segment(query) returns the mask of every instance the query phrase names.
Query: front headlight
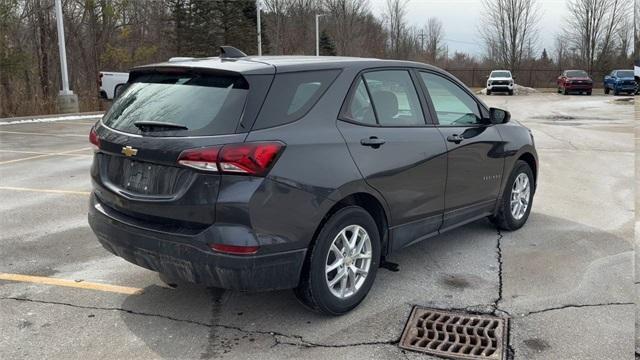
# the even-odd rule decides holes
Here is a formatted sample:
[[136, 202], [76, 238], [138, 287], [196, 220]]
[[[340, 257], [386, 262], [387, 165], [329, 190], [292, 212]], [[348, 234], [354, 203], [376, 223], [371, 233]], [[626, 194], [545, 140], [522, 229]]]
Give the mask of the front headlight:
[[488, 80], [490, 81], [487, 81], [487, 86], [491, 86], [492, 85], [492, 81]]

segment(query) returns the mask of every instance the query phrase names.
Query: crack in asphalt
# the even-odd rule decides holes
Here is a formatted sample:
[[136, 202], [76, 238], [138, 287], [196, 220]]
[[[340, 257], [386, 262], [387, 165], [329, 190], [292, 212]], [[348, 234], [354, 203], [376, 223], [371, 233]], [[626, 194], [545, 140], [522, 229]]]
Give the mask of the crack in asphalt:
[[[290, 335], [274, 331], [250, 330], [235, 326], [219, 324], [212, 324], [195, 320], [183, 319], [165, 315], [141, 312], [132, 310], [115, 307], [101, 307], [81, 305], [54, 301], [49, 301], [15, 297], [0, 297], [0, 300], [10, 300], [37, 303], [64, 306], [83, 309], [107, 311], [117, 311], [142, 316], [163, 318], [167, 320], [186, 323], [199, 326], [210, 328], [214, 327], [241, 332], [246, 334], [261, 335], [265, 335], [273, 337], [275, 342], [273, 346], [286, 345], [300, 346], [308, 348], [343, 348], [361, 346], [390, 345], [397, 345], [400, 340], [399, 336], [397, 339], [382, 341], [363, 342], [340, 344], [326, 344], [313, 342], [305, 340], [303, 336], [299, 335]], [[278, 338], [283, 338], [291, 341], [283, 341]]]
[[497, 234], [498, 236], [496, 244], [497, 257], [498, 265], [498, 296], [493, 303], [494, 313], [499, 310], [505, 312], [505, 311], [499, 309], [499, 304], [503, 299], [503, 263], [501, 242], [504, 236], [502, 234], [499, 228], [496, 227]]
[[526, 317], [532, 315], [553, 311], [561, 310], [569, 308], [577, 308], [594, 307], [611, 306], [634, 305], [634, 302], [613, 302], [609, 303], [587, 304], [570, 304], [554, 307], [538, 310], [527, 312], [520, 317]]

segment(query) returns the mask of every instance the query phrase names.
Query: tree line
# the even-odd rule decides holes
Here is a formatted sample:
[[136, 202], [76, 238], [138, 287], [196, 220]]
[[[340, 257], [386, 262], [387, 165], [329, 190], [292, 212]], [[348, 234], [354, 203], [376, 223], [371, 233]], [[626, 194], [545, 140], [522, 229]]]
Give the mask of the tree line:
[[[568, 67], [603, 73], [614, 67], [630, 67], [633, 42], [633, 10], [628, 0], [568, 0], [567, 15], [553, 49], [540, 49], [539, 42], [541, 9], [538, 0], [483, 0], [483, 9], [479, 33], [485, 48], [482, 57], [459, 52], [449, 52], [443, 22], [437, 18], [427, 17], [421, 26], [408, 23], [409, 0], [384, 0], [382, 15], [373, 15], [370, 0], [260, 0], [263, 55], [315, 55], [315, 15], [320, 13], [320, 49], [322, 55], [331, 55], [405, 59], [430, 63], [451, 70], [503, 68], [515, 70], [527, 68], [553, 71]], [[98, 110], [102, 105], [97, 95], [97, 75], [99, 71], [125, 71], [137, 65], [162, 61], [174, 56], [217, 56], [219, 45], [234, 45], [248, 54], [257, 54], [256, 0], [62, 0], [71, 88], [79, 95], [81, 111]], [[61, 87], [54, 0], [0, 0], [0, 117], [55, 112], [55, 97]]]

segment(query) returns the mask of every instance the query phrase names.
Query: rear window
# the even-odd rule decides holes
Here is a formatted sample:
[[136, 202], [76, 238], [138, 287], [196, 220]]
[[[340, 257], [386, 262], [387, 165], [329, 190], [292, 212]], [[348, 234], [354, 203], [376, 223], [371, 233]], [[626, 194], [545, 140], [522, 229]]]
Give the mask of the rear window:
[[152, 73], [138, 76], [114, 103], [102, 121], [108, 127], [128, 133], [143, 133], [134, 123], [139, 122], [154, 122], [178, 124], [188, 129], [159, 129], [163, 131], [146, 131], [144, 135], [155, 136], [173, 136], [218, 135], [234, 133], [242, 114], [249, 89], [248, 82], [241, 76], [188, 73], [168, 74]]
[[323, 70], [321, 71], [309, 71], [276, 74], [270, 90], [253, 129], [260, 129], [272, 127], [292, 122], [297, 120], [304, 116], [315, 104], [339, 74], [340, 70]]
[[579, 70], [570, 70], [572, 71], [567, 71], [566, 75], [568, 76], [566, 77], [588, 77], [588, 75], [585, 71]]

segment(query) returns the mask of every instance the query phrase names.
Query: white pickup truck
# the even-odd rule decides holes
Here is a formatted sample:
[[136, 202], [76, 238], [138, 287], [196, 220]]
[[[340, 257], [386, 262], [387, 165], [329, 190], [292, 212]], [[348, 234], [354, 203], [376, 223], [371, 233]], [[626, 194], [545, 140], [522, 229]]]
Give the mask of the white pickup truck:
[[112, 100], [120, 94], [128, 80], [129, 76], [129, 73], [115, 72], [99, 72], [98, 77], [98, 83], [99, 93], [101, 97], [108, 100]]

